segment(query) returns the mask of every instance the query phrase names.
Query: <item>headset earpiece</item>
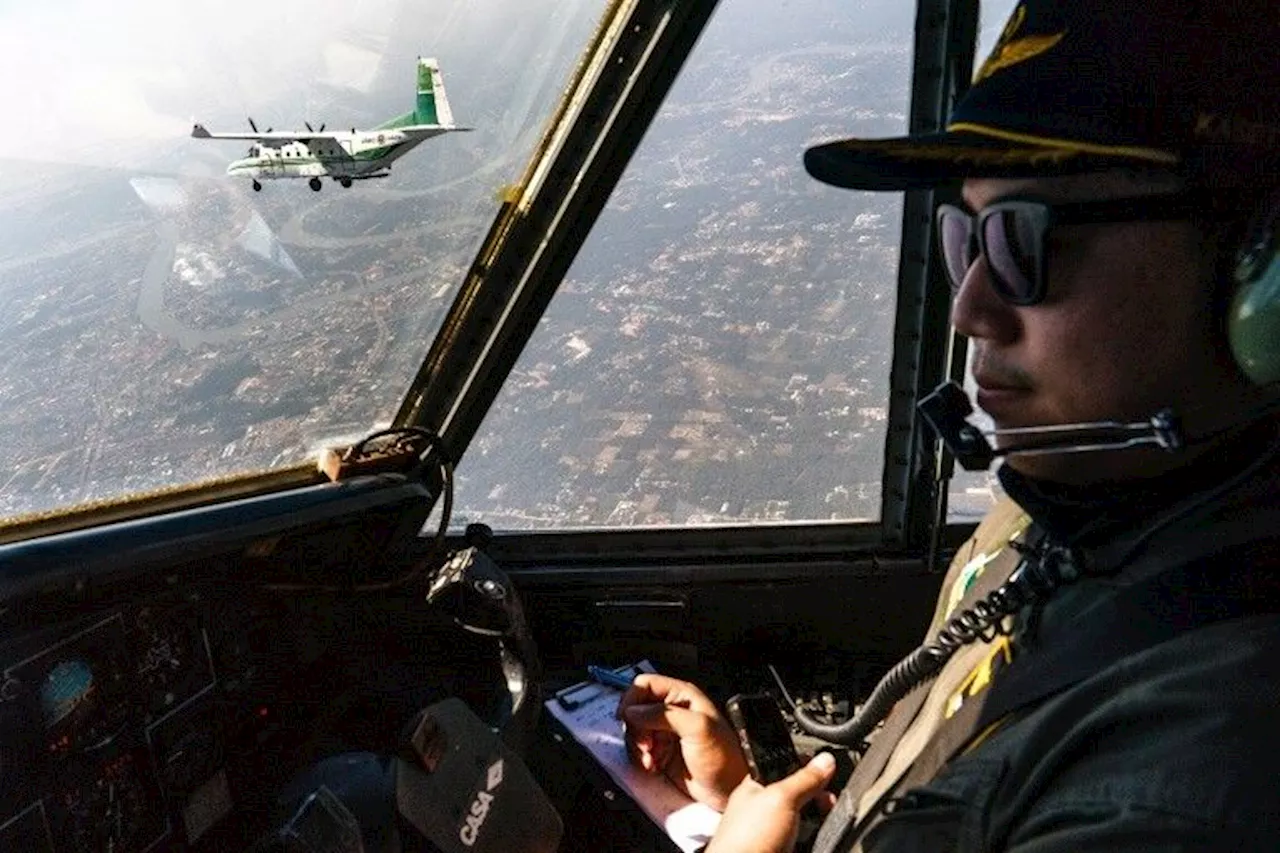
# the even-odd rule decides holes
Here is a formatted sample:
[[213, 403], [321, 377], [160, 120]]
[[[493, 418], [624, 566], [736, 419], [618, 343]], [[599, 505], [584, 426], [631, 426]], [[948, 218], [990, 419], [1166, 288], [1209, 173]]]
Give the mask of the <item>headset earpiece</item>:
[[1238, 254], [1234, 274], [1235, 288], [1227, 319], [1228, 338], [1234, 359], [1244, 374], [1254, 383], [1261, 385], [1280, 381], [1280, 252], [1280, 196], [1272, 196], [1267, 207], [1256, 220]]

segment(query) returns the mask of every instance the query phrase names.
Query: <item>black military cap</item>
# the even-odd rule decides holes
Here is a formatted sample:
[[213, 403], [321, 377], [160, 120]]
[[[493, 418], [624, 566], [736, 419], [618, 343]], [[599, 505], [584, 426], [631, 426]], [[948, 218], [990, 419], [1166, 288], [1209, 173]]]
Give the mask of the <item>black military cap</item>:
[[1015, 177], [1065, 175], [1116, 167], [1154, 168], [1182, 174], [1203, 187], [1237, 187], [1275, 181], [1280, 152], [1280, 7], [1272, 0], [1022, 0], [1014, 10], [990, 56], [982, 63], [944, 132], [891, 139], [847, 139], [816, 146], [805, 151], [805, 168], [817, 179], [841, 187], [871, 190], [901, 190], [927, 187], [965, 177]]

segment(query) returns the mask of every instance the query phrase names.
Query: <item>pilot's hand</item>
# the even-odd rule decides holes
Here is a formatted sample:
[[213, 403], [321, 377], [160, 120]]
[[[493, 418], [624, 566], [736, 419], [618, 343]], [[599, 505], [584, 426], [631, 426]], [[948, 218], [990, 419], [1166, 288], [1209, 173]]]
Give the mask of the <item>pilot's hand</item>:
[[834, 804], [835, 796], [825, 789], [835, 772], [835, 759], [828, 753], [822, 752], [793, 774], [765, 787], [748, 777], [733, 792], [713, 838], [705, 853], [791, 853], [796, 842], [800, 825], [800, 810], [811, 800], [816, 801], [821, 812], [829, 812]]
[[663, 773], [682, 791], [693, 799], [719, 811], [724, 811], [730, 794], [747, 775], [748, 769], [734, 730], [715, 705], [700, 689], [690, 683], [660, 675], [646, 673], [637, 676], [619, 703], [616, 716], [625, 722], [628, 754], [633, 762], [647, 773]]

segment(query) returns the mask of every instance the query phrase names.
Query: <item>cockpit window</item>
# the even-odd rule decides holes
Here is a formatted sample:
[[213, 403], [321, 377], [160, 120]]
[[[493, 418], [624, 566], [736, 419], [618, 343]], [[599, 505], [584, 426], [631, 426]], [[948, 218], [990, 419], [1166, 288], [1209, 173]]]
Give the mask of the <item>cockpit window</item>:
[[455, 522], [484, 521], [498, 530], [878, 519], [879, 515], [901, 215], [901, 195], [842, 192], [816, 183], [802, 170], [803, 147], [841, 134], [892, 135], [905, 131], [915, 5], [901, 0], [871, 0], [854, 8], [842, 0], [723, 0], [459, 467]]
[[[10, 4], [0, 15], [0, 70], [17, 85], [0, 114], [0, 440], [6, 456], [0, 483], [0, 518], [301, 463], [320, 446], [368, 432], [391, 419], [495, 213], [501, 187], [518, 179], [604, 9], [605, 0], [480, 0], [443, 6], [418, 0], [320, 1], [299, 18], [293, 6], [236, 0], [72, 2], [66, 5]], [[457, 124], [475, 129], [431, 138], [379, 169], [295, 180], [297, 170], [319, 168], [306, 157], [282, 157], [279, 140], [260, 147], [251, 134], [326, 127], [339, 161], [368, 165], [336, 134], [367, 130], [364, 152], [379, 146], [378, 127], [445, 122], [441, 89]], [[424, 99], [420, 57], [438, 60], [436, 100]], [[256, 172], [227, 172], [249, 144], [250, 157], [272, 153]], [[234, 141], [193, 137], [191, 116], [210, 134], [232, 133]]]

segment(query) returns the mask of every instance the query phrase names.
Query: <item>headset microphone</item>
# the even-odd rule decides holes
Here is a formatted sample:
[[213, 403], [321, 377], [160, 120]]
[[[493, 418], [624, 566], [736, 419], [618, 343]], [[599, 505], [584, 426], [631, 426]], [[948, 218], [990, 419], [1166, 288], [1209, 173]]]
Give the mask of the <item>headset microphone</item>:
[[[917, 408], [950, 452], [966, 471], [985, 470], [996, 457], [1015, 454], [1025, 455], [1119, 449], [1145, 445], [1153, 445], [1172, 452], [1186, 446], [1180, 420], [1171, 409], [1164, 409], [1145, 421], [1132, 422], [1102, 421], [1034, 427], [984, 430], [966, 420], [974, 411], [968, 397], [956, 382], [949, 381], [941, 385], [917, 404]], [[989, 437], [1020, 439], [1031, 439], [1026, 443], [1016, 443], [997, 448], [991, 445]]]

